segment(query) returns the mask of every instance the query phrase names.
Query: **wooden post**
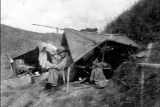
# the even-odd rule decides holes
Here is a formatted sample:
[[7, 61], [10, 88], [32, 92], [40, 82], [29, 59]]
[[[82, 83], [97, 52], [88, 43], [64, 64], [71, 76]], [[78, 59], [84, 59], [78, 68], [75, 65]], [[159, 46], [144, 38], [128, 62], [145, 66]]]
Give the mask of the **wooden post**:
[[66, 81], [64, 72], [65, 72], [64, 70], [62, 73], [63, 77], [63, 82], [65, 85]]
[[[140, 81], [141, 87], [141, 97], [140, 95], [141, 103], [140, 101], [141, 107], [144, 107], [144, 97], [143, 96], [144, 92], [144, 88], [145, 76], [145, 72], [142, 68], [141, 73], [141, 83]], [[152, 50], [153, 43], [149, 43], [151, 44], [148, 44], [148, 48], [146, 49], [148, 49], [147, 54], [145, 61], [145, 62], [149, 62], [149, 57], [151, 53], [151, 48]]]
[[12, 76], [16, 76], [16, 72], [14, 70], [12, 65], [14, 62], [14, 61], [11, 57], [11, 55], [8, 55], [9, 60], [9, 64], [11, 72], [13, 73]]
[[71, 67], [72, 66], [68, 67], [67, 78], [67, 86], [66, 93], [70, 92], [69, 91], [69, 86], [70, 74]]
[[140, 100], [141, 107], [143, 107], [144, 103], [143, 105], [144, 99], [143, 100], [144, 87], [144, 75], [145, 73], [143, 69], [141, 69], [141, 83], [140, 81], [141, 87], [141, 94], [140, 98], [141, 102]]
[[29, 74], [31, 78], [31, 84], [35, 83], [35, 79], [31, 71], [29, 71]]

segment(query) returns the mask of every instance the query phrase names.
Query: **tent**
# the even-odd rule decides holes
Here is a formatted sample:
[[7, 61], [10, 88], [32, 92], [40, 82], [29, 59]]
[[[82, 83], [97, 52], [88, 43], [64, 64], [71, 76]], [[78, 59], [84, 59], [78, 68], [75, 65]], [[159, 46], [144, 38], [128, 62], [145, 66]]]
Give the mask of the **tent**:
[[78, 61], [81, 58], [86, 54], [92, 50], [96, 47], [103, 43], [107, 41], [111, 41], [122, 44], [130, 46], [137, 48], [139, 48], [139, 45], [132, 40], [126, 36], [114, 36], [113, 34], [109, 34], [105, 35], [106, 34], [100, 34], [88, 32], [82, 32], [71, 29], [67, 29], [69, 28], [65, 29], [64, 28], [64, 33], [62, 37], [61, 45], [64, 46], [68, 46], [71, 53], [71, 55], [73, 59], [74, 62]]
[[[12, 55], [14, 62], [12, 62], [12, 65], [11, 63], [13, 69], [15, 72], [19, 70], [20, 68], [19, 66], [21, 65], [18, 61], [22, 62], [23, 60], [23, 65], [27, 65], [26, 67], [28, 66], [33, 67], [32, 71], [34, 72], [38, 71], [42, 73], [44, 70], [47, 71], [44, 69], [42, 69], [39, 63], [39, 59], [38, 61], [40, 51], [44, 48], [42, 47], [46, 47], [47, 56], [47, 60], [50, 62], [52, 62], [51, 54], [55, 55], [54, 54], [56, 53], [57, 47], [52, 44], [52, 42], [45, 42], [34, 40], [29, 40], [29, 44], [24, 45], [25, 48], [21, 50], [19, 48], [19, 54], [18, 52], [14, 55], [13, 53]], [[23, 72], [23, 69], [22, 70]]]
[[[71, 55], [71, 56], [73, 60], [73, 64], [75, 64], [77, 62], [89, 53], [95, 54], [93, 52], [94, 49], [98, 47], [102, 44], [109, 41], [119, 44], [136, 48], [139, 48], [139, 45], [132, 40], [126, 36], [118, 36], [111, 34], [105, 35], [107, 34], [100, 34], [88, 32], [81, 32], [76, 30], [70, 29], [66, 28], [68, 29], [64, 29], [64, 33], [61, 40], [61, 44], [64, 48], [65, 47], [69, 48]], [[72, 72], [73, 71], [69, 69], [69, 71], [67, 77], [67, 92], [68, 92], [70, 76], [70, 72]]]

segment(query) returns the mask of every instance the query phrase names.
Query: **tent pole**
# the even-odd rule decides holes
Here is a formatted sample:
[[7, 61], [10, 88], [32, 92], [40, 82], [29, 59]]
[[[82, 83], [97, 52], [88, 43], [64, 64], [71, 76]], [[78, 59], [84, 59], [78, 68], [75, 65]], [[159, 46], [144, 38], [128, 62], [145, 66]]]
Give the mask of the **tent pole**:
[[71, 68], [70, 67], [72, 66], [68, 67], [67, 78], [67, 88], [66, 93], [70, 92], [69, 91], [69, 84], [70, 76], [70, 72]]
[[66, 83], [64, 71], [63, 72], [62, 76], [63, 74], [63, 83], [65, 84]]
[[[103, 53], [102, 62], [104, 62], [105, 56], [105, 51], [107, 50], [104, 50]], [[105, 47], [107, 46], [105, 42], [104, 48]]]

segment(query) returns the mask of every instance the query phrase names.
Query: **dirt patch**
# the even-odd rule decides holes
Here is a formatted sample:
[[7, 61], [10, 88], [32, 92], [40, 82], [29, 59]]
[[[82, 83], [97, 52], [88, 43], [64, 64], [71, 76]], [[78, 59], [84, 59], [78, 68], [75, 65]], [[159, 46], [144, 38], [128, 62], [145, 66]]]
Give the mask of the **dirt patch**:
[[1, 98], [2, 98], [1, 105], [3, 107], [9, 106], [10, 107], [63, 107], [88, 107], [92, 106], [93, 107], [109, 105], [113, 105], [117, 104], [117, 101], [115, 100], [119, 100], [119, 96], [117, 90], [118, 88], [112, 84], [114, 83], [110, 81], [109, 80], [107, 87], [103, 89], [97, 89], [94, 87], [90, 85], [86, 84], [78, 84], [74, 85], [70, 84], [70, 89], [69, 93], [66, 93], [66, 85], [64, 85], [60, 87], [57, 89], [53, 89], [49, 91], [45, 90], [43, 90], [44, 86], [44, 81], [39, 82], [39, 80], [37, 80], [36, 83], [25, 88], [7, 88], [7, 90], [3, 90]]

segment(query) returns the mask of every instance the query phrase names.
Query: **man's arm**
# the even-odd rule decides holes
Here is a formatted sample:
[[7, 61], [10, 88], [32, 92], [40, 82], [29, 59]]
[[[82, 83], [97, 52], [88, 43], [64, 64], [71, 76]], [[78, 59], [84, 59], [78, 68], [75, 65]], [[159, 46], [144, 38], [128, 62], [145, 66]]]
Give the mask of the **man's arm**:
[[65, 67], [69, 67], [67, 66], [71, 64], [70, 63], [69, 60], [70, 62], [70, 57], [68, 56], [66, 57], [58, 64], [53, 64], [49, 62], [46, 63], [48, 64], [46, 64], [48, 68], [51, 68], [59, 70], [64, 70]]
[[51, 63], [47, 61], [46, 66], [46, 68], [56, 68], [57, 70], [58, 66], [55, 64]]
[[58, 69], [59, 70], [63, 70], [67, 62], [68, 58], [64, 58], [59, 64], [53, 64], [49, 62], [47, 62], [46, 67], [49, 68]]

